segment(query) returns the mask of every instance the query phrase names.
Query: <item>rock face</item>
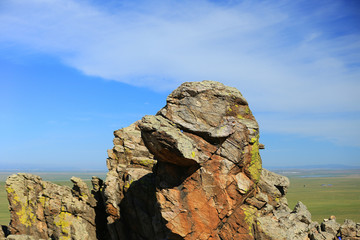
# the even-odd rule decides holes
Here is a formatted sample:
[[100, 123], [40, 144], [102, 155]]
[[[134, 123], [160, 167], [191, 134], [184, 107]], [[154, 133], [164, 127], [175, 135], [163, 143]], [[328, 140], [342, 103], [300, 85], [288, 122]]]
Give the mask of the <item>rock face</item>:
[[108, 165], [109, 173], [105, 185], [105, 192], [107, 211], [110, 215], [108, 219], [111, 226], [113, 239], [253, 239], [253, 231], [255, 207], [245, 203], [246, 199], [255, 194], [261, 171], [261, 159], [259, 153], [259, 136], [258, 125], [250, 110], [246, 101], [239, 91], [215, 82], [206, 81], [194, 83], [185, 83], [167, 97], [167, 105], [155, 116], [147, 116], [129, 127], [115, 132], [114, 147], [109, 153]]
[[9, 229], [11, 234], [16, 235], [26, 234], [31, 236], [35, 239], [77, 239], [81, 240], [86, 239], [96, 239], [95, 216], [94, 208], [97, 203], [90, 193], [86, 185], [81, 179], [73, 177], [74, 186], [73, 190], [65, 186], [59, 186], [49, 182], [43, 181], [40, 177], [29, 174], [17, 174], [9, 177], [6, 182], [6, 192], [7, 190], [10, 205], [11, 221]]
[[75, 185], [73, 189], [62, 187], [43, 181], [38, 177], [27, 174], [20, 174], [9, 177], [7, 187], [12, 215], [10, 227], [11, 236], [18, 237], [22, 234], [39, 239], [102, 239], [125, 240], [226, 240], [235, 239], [278, 240], [335, 239], [337, 235], [347, 239], [360, 239], [360, 225], [348, 220], [342, 227], [332, 218], [320, 225], [311, 221], [311, 214], [300, 201], [293, 210], [289, 209], [285, 196], [289, 185], [287, 178], [263, 169], [259, 150], [265, 147], [259, 143], [259, 127], [246, 101], [239, 91], [217, 82], [204, 81], [183, 84], [168, 96], [166, 106], [154, 116], [147, 116], [125, 128], [115, 131], [114, 146], [108, 153], [107, 166], [109, 171], [105, 182], [97, 178], [93, 178], [93, 190], [91, 195], [85, 185], [79, 178], [71, 178]]

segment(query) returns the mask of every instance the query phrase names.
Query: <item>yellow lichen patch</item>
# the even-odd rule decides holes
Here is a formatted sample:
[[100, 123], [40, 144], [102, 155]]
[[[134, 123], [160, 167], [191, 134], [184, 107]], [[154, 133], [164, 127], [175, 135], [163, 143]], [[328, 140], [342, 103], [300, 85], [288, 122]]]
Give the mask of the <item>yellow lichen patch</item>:
[[7, 193], [12, 195], [13, 197], [14, 202], [18, 202], [16, 203], [20, 202], [20, 200], [16, 193], [15, 194], [15, 190], [12, 188], [8, 186], [6, 188]]
[[231, 112], [232, 112], [232, 110], [229, 106], [228, 108], [228, 111]]
[[237, 113], [237, 118], [240, 119], [244, 119], [244, 117], [242, 115], [238, 114]]
[[193, 150], [191, 154], [192, 158], [194, 158], [196, 154], [195, 153]]
[[145, 166], [149, 167], [153, 165], [154, 165], [154, 160], [148, 159], [141, 159], [139, 162], [139, 164]]
[[236, 103], [235, 107], [239, 107]]
[[253, 137], [252, 139], [251, 137], [250, 143], [253, 144], [257, 142], [258, 141], [258, 137]]
[[72, 218], [70, 213], [66, 212], [60, 212], [60, 214], [54, 218], [54, 224], [58, 227], [60, 228], [61, 233], [60, 240], [66, 240], [71, 239], [70, 233], [71, 229], [71, 224]]
[[250, 164], [248, 168], [249, 174], [250, 172], [250, 177], [257, 183], [260, 177], [261, 172], [262, 168], [261, 158], [259, 153], [259, 149], [258, 136], [257, 136], [255, 141], [251, 147], [251, 160]]
[[134, 181], [135, 180], [131, 179], [127, 181], [126, 181], [124, 185], [125, 190], [129, 189], [131, 185]]
[[256, 208], [252, 206], [247, 206], [243, 208], [243, 212], [245, 216], [245, 219], [244, 219], [248, 226], [249, 232], [250, 235], [253, 236], [253, 225], [255, 222], [255, 218]]
[[248, 106], [246, 106], [245, 111], [246, 114], [250, 114], [250, 110]]
[[14, 191], [14, 189], [8, 186], [6, 186], [6, 189], [7, 193], [13, 193]]
[[41, 195], [38, 199], [42, 206], [45, 207], [46, 201], [46, 197], [42, 196]]
[[21, 208], [20, 210], [15, 213], [18, 215], [18, 216], [20, 223], [27, 227], [30, 227], [36, 220], [36, 216], [33, 212], [31, 207], [29, 206], [29, 202], [26, 202], [25, 205], [20, 204]]
[[67, 236], [61, 236], [60, 235], [59, 240], [70, 240], [71, 238]]

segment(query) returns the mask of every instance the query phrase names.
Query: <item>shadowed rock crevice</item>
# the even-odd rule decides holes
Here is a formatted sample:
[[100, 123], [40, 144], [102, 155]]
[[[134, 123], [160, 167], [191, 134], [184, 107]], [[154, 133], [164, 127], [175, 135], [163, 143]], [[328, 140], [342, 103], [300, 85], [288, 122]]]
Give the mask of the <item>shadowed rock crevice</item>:
[[188, 167], [184, 167], [175, 165], [170, 163], [162, 162], [158, 162], [155, 166], [154, 171], [156, 178], [156, 185], [158, 189], [171, 188], [176, 187], [180, 185], [190, 176], [200, 168], [200, 164], [194, 164]]
[[283, 186], [279, 186], [275, 185], [276, 188], [278, 189], [282, 196], [286, 195], [285, 194], [285, 191]]
[[93, 188], [91, 191], [91, 193], [94, 198], [96, 202], [96, 206], [94, 207], [95, 213], [96, 238], [99, 240], [105, 240], [110, 239], [110, 237], [107, 226], [107, 219], [106, 221], [107, 216], [106, 212], [104, 196], [103, 195], [103, 190], [104, 184], [103, 180], [97, 177], [93, 176], [92, 179], [92, 184]]
[[[155, 229], [152, 226], [152, 219], [156, 217], [156, 212], [155, 179], [153, 174], [150, 173], [140, 178], [129, 187], [121, 201], [119, 206], [121, 210], [121, 218], [117, 222], [124, 226], [121, 228], [125, 230], [118, 235], [123, 235], [124, 239], [146, 239], [146, 236], [154, 236]], [[160, 229], [161, 227], [161, 221], [158, 221], [157, 223]], [[145, 224], [133, 224], [138, 222], [142, 222]]]

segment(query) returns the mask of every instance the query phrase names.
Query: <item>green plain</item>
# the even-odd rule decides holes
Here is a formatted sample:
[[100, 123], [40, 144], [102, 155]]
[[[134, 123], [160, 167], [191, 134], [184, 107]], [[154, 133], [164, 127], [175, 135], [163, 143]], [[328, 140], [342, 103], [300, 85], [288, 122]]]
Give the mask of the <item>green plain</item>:
[[5, 189], [5, 182], [0, 182], [0, 225], [8, 225], [9, 223], [10, 216], [9, 213], [7, 195]]
[[350, 176], [346, 177], [308, 177], [304, 178], [298, 177], [290, 177], [290, 187], [286, 196], [288, 200], [289, 206], [292, 210], [298, 201], [300, 201], [305, 204], [312, 215], [312, 220], [321, 223], [323, 219], [328, 218], [332, 215], [336, 216], [337, 222], [342, 224], [345, 219], [350, 219], [356, 222], [360, 222], [360, 177], [356, 176]]

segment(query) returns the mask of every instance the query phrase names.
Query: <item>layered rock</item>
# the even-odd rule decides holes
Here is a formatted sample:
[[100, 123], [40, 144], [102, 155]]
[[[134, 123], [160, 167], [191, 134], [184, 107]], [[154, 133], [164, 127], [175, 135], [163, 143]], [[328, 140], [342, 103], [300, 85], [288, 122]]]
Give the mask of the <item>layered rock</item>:
[[[71, 179], [74, 184], [73, 189], [65, 186], [60, 186], [43, 180], [39, 177], [31, 174], [20, 174], [10, 176], [6, 182], [6, 188], [10, 205], [10, 210], [11, 220], [9, 230], [12, 235], [29, 235], [36, 239], [77, 239], [81, 240], [88, 239], [96, 239], [95, 212], [96, 201], [90, 193], [87, 186], [81, 179], [74, 177]], [[19, 236], [9, 237], [16, 239], [20, 238]]]
[[153, 156], [147, 149], [141, 137], [141, 132], [139, 128], [139, 121], [138, 121], [128, 127], [115, 131], [114, 145], [113, 149], [108, 150], [108, 155], [107, 164], [109, 171], [106, 178], [104, 194], [106, 200], [105, 207], [106, 205], [107, 220], [112, 239], [124, 239], [124, 234], [123, 225], [120, 219], [120, 204], [129, 188], [131, 184], [152, 172], [152, 168], [157, 162], [153, 157]]
[[155, 116], [147, 116], [129, 127], [115, 132], [114, 147], [109, 153], [108, 165], [109, 172], [105, 185], [105, 192], [107, 211], [110, 215], [108, 219], [111, 226], [113, 239], [232, 239], [236, 237], [243, 239], [252, 239], [253, 214], [256, 208], [243, 203], [248, 197], [254, 195], [261, 172], [261, 159], [259, 153], [259, 139], [258, 125], [250, 110], [246, 101], [238, 90], [210, 81], [197, 83], [185, 83], [169, 95], [166, 106]]

